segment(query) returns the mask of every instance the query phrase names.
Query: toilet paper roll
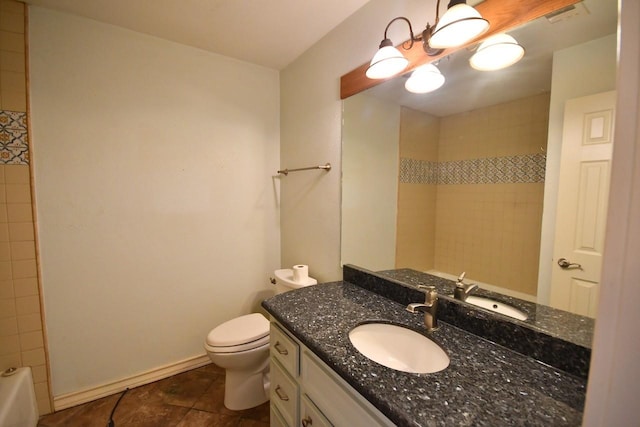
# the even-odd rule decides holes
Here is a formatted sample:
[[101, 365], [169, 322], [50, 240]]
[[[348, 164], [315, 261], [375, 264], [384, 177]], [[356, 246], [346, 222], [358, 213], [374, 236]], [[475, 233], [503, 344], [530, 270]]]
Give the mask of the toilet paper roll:
[[308, 265], [295, 265], [292, 267], [293, 273], [293, 278], [294, 282], [298, 282], [299, 283], [307, 280], [308, 278]]

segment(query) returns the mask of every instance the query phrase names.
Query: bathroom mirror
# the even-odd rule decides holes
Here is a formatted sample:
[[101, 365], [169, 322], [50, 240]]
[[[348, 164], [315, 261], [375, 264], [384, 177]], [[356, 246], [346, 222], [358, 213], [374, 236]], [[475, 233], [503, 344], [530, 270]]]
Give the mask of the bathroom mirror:
[[491, 72], [473, 70], [468, 62], [474, 48], [463, 49], [435, 63], [447, 80], [439, 90], [425, 94], [412, 94], [403, 89], [408, 76], [400, 76], [343, 100], [342, 261], [376, 271], [407, 267], [453, 279], [466, 270], [468, 280], [480, 283], [486, 289], [541, 304], [558, 306], [550, 302], [554, 237], [556, 228], [562, 226], [555, 223], [564, 105], [570, 99], [615, 89], [617, 5], [616, 0], [585, 0], [563, 14], [539, 18], [509, 32], [526, 49], [524, 59], [509, 68]]

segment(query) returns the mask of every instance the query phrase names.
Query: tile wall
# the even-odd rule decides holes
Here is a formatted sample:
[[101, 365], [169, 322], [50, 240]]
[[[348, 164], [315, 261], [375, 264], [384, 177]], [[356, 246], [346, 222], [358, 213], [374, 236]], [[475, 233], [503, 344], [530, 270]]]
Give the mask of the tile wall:
[[[410, 268], [426, 271], [433, 269], [435, 257], [436, 217], [436, 192], [438, 148], [440, 120], [408, 108], [402, 108], [400, 118], [399, 155], [400, 159], [400, 181], [398, 185], [398, 193], [396, 249], [396, 268]], [[401, 179], [412, 175], [415, 179]]]
[[11, 0], [0, 0], [0, 370], [15, 366], [32, 366], [40, 414], [51, 413], [46, 356], [37, 269], [28, 149], [26, 71], [25, 4]]
[[[438, 119], [438, 143], [434, 151], [432, 139], [418, 137], [431, 155], [426, 156], [403, 150], [402, 127], [408, 125], [401, 120], [398, 247], [410, 241], [411, 251], [421, 259], [408, 262], [407, 251], [397, 253], [396, 267], [410, 266], [425, 271], [431, 268], [456, 275], [465, 270], [470, 278], [532, 295], [536, 295], [545, 167], [545, 155], [548, 126], [549, 94], [545, 93], [523, 99]], [[403, 110], [403, 117], [426, 121], [433, 124], [434, 118], [417, 112], [407, 114]], [[415, 228], [419, 234], [400, 233], [400, 219], [405, 219], [404, 230]], [[433, 230], [434, 240], [422, 240], [425, 229]]]

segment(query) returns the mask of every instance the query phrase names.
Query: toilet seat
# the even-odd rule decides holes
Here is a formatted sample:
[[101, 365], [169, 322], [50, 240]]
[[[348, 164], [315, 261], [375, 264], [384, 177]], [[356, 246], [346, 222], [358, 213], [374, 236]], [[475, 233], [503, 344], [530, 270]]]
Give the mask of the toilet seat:
[[235, 353], [255, 349], [269, 344], [269, 321], [261, 314], [257, 313], [253, 313], [232, 319], [223, 323], [214, 329], [207, 335], [206, 342], [207, 350], [216, 353]]

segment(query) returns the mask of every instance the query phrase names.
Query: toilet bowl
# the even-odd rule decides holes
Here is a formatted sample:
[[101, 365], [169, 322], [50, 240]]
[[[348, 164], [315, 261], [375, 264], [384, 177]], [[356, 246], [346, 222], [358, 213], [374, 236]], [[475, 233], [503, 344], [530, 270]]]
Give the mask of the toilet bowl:
[[[231, 410], [243, 410], [257, 406], [269, 400], [269, 322], [261, 313], [253, 313], [228, 320], [210, 331], [206, 338], [204, 347], [213, 363], [220, 367], [225, 369], [225, 388], [224, 403], [225, 407]], [[276, 294], [318, 283], [315, 279], [308, 277], [294, 281], [292, 269], [275, 270], [275, 276]]]
[[212, 362], [218, 366], [226, 370], [224, 404], [230, 410], [242, 410], [257, 406], [268, 400], [268, 390], [269, 322], [262, 314], [254, 313], [235, 318], [223, 323], [214, 329], [208, 334], [205, 344], [205, 348]]

